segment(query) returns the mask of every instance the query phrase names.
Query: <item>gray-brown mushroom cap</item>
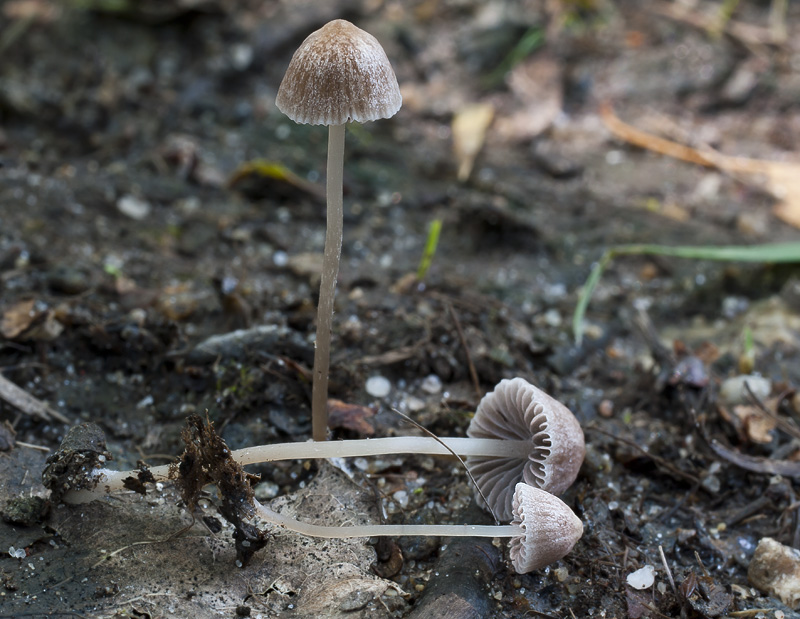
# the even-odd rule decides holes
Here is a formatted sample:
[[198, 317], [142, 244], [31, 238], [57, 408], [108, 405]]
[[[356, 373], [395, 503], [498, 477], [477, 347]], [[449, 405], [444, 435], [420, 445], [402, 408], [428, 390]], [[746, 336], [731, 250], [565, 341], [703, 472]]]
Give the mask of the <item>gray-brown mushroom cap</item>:
[[523, 529], [523, 536], [512, 538], [510, 545], [510, 558], [517, 573], [526, 573], [546, 566], [562, 558], [570, 552], [583, 533], [583, 523], [566, 504], [558, 498], [547, 492], [522, 483], [517, 483], [513, 496], [514, 523]]
[[504, 379], [482, 399], [467, 431], [469, 437], [530, 441], [530, 449], [527, 461], [514, 457], [470, 457], [466, 463], [496, 516], [503, 522], [512, 518], [512, 495], [515, 484], [521, 481], [556, 495], [563, 493], [575, 480], [585, 455], [584, 435], [578, 421], [568, 408], [538, 388], [519, 377], [510, 380]]
[[336, 19], [309, 35], [294, 54], [279, 89], [276, 104], [279, 110], [298, 123], [320, 125], [339, 125], [352, 121], [365, 122], [393, 116], [400, 108], [402, 100], [395, 74], [382, 47], [375, 37], [344, 20]]

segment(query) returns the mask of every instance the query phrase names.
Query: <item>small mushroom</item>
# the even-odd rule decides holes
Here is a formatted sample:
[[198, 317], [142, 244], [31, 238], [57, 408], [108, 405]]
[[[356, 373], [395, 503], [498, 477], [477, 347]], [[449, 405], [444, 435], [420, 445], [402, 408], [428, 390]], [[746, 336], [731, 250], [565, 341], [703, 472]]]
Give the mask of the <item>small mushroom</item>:
[[541, 568], [554, 562], [568, 554], [584, 532], [582, 522], [563, 501], [551, 494], [523, 483], [517, 483], [513, 496], [513, 525], [519, 526], [523, 530], [523, 535], [512, 538], [510, 542], [510, 558], [517, 573], [525, 573]]
[[306, 523], [276, 512], [253, 499], [258, 516], [263, 520], [285, 529], [311, 537], [338, 538], [398, 536], [477, 537], [510, 537], [510, 556], [512, 564], [517, 573], [526, 573], [553, 563], [568, 554], [583, 534], [582, 522], [563, 501], [547, 492], [523, 483], [517, 483], [513, 493], [513, 522], [508, 525], [383, 525], [323, 526]]
[[574, 482], [585, 455], [584, 436], [578, 421], [567, 407], [520, 377], [503, 380], [482, 399], [467, 431], [469, 437], [529, 441], [528, 459], [522, 461], [517, 457], [472, 457], [467, 459], [467, 465], [495, 515], [501, 520], [509, 520], [512, 514], [512, 492], [515, 484], [521, 481], [556, 495], [561, 494]]
[[316, 442], [327, 438], [327, 403], [331, 329], [335, 290], [341, 252], [343, 223], [343, 167], [345, 124], [352, 121], [365, 122], [393, 116], [400, 108], [402, 99], [394, 72], [382, 47], [375, 37], [344, 20], [338, 19], [330, 22], [307, 37], [295, 53], [279, 88], [276, 101], [277, 108], [297, 123], [329, 126], [327, 181], [327, 227], [319, 299], [312, 392], [312, 436]]

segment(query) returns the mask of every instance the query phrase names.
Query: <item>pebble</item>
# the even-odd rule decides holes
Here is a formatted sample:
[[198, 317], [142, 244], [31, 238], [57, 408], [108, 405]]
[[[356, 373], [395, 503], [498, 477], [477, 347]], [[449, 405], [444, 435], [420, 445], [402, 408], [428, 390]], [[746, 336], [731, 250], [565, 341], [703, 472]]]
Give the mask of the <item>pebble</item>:
[[771, 380], [757, 375], [740, 375], [726, 379], [722, 384], [720, 390], [720, 398], [726, 404], [731, 405], [749, 403], [749, 395], [745, 385], [746, 382], [750, 389], [755, 396], [762, 401], [769, 397], [772, 387]]
[[418, 412], [422, 410], [425, 406], [425, 402], [421, 399], [414, 396], [408, 396], [406, 400], [406, 406], [409, 412]]
[[604, 399], [597, 405], [597, 411], [600, 416], [606, 418], [612, 417], [614, 410], [614, 402], [608, 399]]
[[151, 205], [146, 201], [129, 194], [126, 194], [119, 199], [117, 203], [117, 208], [119, 212], [134, 220], [140, 221], [145, 219], [151, 212]]
[[561, 313], [556, 308], [551, 308], [544, 313], [542, 318], [545, 325], [552, 327], [561, 327], [563, 320]]
[[407, 491], [403, 490], [400, 490], [395, 492], [392, 496], [393, 498], [402, 509], [405, 509], [408, 505], [409, 500]]
[[629, 574], [626, 579], [628, 584], [635, 589], [642, 590], [649, 588], [653, 585], [655, 578], [655, 568], [651, 565], [645, 565], [645, 566]]
[[254, 491], [254, 495], [257, 500], [262, 501], [275, 498], [279, 493], [280, 489], [277, 483], [270, 481], [264, 481], [255, 486]]
[[800, 606], [800, 551], [782, 544], [771, 538], [764, 537], [760, 540], [752, 559], [748, 568], [748, 579], [751, 584], [769, 595], [777, 596], [784, 604], [795, 610]]
[[436, 374], [432, 374], [423, 379], [421, 386], [421, 390], [427, 393], [432, 395], [440, 393], [442, 389], [442, 383], [440, 378]]
[[380, 398], [386, 397], [391, 392], [391, 384], [389, 380], [382, 376], [372, 376], [366, 382], [365, 389], [370, 396]]

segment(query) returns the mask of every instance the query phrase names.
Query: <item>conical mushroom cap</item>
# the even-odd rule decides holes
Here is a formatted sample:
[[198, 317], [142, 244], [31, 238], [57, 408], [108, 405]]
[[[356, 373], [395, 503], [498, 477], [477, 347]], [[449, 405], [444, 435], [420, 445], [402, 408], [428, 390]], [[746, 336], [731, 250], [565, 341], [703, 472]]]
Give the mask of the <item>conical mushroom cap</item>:
[[513, 499], [514, 524], [519, 525], [523, 530], [523, 535], [512, 539], [510, 545], [510, 557], [515, 570], [520, 574], [544, 567], [562, 558], [569, 553], [584, 531], [582, 522], [566, 504], [558, 498], [547, 492], [519, 482], [515, 488]]
[[530, 450], [527, 462], [518, 458], [478, 457], [467, 458], [466, 463], [496, 516], [503, 522], [512, 518], [512, 494], [514, 486], [520, 481], [553, 494], [561, 494], [575, 481], [585, 455], [584, 435], [578, 421], [568, 408], [541, 390], [519, 377], [510, 380], [504, 379], [482, 399], [467, 431], [468, 437], [520, 440], [530, 441]]
[[279, 110], [297, 123], [319, 125], [339, 125], [352, 121], [365, 122], [393, 116], [400, 108], [402, 100], [395, 74], [382, 47], [376, 38], [345, 20], [336, 19], [309, 35], [295, 52], [279, 88], [276, 103]]

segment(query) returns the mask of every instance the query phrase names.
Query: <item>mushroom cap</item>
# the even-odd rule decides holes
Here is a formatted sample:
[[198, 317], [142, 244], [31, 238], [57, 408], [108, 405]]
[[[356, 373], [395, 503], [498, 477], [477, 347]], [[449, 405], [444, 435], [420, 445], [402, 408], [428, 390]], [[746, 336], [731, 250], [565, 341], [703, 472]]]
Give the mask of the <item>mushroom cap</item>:
[[276, 101], [277, 108], [297, 123], [317, 125], [339, 125], [351, 121], [365, 122], [393, 116], [401, 108], [402, 99], [396, 77], [383, 48], [375, 37], [344, 20], [338, 19], [330, 22], [307, 37], [294, 54], [279, 88]]
[[578, 421], [568, 408], [541, 390], [521, 378], [503, 380], [482, 399], [467, 431], [468, 437], [520, 440], [530, 441], [530, 452], [527, 460], [523, 461], [516, 457], [470, 457], [466, 463], [496, 516], [504, 522], [512, 518], [512, 488], [520, 481], [553, 494], [561, 494], [575, 481], [585, 455], [584, 435]]
[[570, 552], [583, 533], [583, 523], [565, 503], [550, 493], [523, 483], [518, 483], [515, 488], [513, 499], [514, 523], [523, 528], [523, 535], [512, 539], [510, 543], [510, 557], [515, 570], [520, 574], [544, 567], [560, 559]]

